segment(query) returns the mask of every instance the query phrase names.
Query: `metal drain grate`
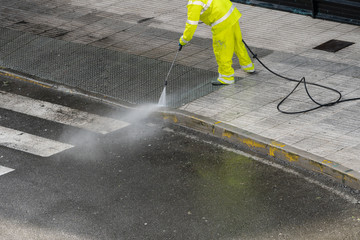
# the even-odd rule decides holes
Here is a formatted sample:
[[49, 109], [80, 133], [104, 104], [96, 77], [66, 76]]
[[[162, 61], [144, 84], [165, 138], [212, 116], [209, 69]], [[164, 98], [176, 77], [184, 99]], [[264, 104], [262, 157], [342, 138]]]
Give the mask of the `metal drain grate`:
[[314, 49], [321, 50], [329, 52], [336, 52], [353, 44], [355, 43], [351, 42], [350, 42], [338, 40], [332, 39], [334, 40], [330, 40], [316, 47], [314, 47]]

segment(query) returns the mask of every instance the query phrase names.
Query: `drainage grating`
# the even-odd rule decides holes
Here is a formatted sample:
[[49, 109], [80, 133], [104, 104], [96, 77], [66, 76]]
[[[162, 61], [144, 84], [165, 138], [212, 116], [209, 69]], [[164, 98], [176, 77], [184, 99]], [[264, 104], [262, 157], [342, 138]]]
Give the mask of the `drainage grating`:
[[334, 40], [330, 40], [316, 47], [314, 47], [314, 49], [321, 50], [329, 52], [336, 52], [353, 44], [355, 43], [351, 42], [350, 42], [338, 40], [332, 39]]

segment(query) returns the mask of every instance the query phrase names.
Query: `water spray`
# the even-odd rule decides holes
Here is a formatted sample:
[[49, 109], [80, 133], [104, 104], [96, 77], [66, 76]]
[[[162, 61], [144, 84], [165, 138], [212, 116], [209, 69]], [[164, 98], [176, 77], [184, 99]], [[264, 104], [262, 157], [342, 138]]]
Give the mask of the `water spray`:
[[182, 49], [183, 46], [181, 45], [179, 45], [179, 47], [178, 51], [177, 51], [174, 59], [171, 66], [169, 71], [165, 79], [164, 84], [164, 88], [160, 97], [158, 104], [158, 106], [162, 107], [166, 107], [166, 91], [167, 81], [174, 64], [178, 54]]

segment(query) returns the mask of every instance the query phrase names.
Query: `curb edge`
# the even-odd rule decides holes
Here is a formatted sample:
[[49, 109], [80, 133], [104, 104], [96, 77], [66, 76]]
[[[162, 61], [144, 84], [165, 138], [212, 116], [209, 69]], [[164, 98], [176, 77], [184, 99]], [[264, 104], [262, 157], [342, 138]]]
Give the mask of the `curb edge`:
[[[360, 173], [335, 162], [282, 143], [261, 136], [222, 122], [206, 117], [188, 112], [183, 110], [175, 109], [170, 110], [165, 108], [155, 113], [166, 122], [179, 125], [185, 127], [216, 137], [235, 144], [256, 154], [259, 154], [271, 159], [277, 159], [290, 164], [313, 172], [322, 174], [327, 176], [339, 183], [360, 191]], [[0, 66], [0, 75], [22, 81], [38, 85], [42, 87], [79, 95], [91, 98], [109, 104], [134, 110], [136, 106], [107, 96], [74, 88], [64, 85], [14, 71]]]
[[171, 110], [161, 112], [164, 121], [170, 122], [176, 124], [209, 134], [235, 144], [252, 152], [273, 159], [277, 159], [290, 164], [310, 171], [328, 176], [337, 182], [355, 189], [360, 190], [360, 173], [335, 162], [307, 152], [274, 140], [269, 139], [222, 122], [217, 122], [212, 119], [180, 110], [170, 111]]
[[55, 82], [54, 81], [46, 80], [30, 75], [0, 66], [0, 76], [2, 76], [33, 84], [49, 89], [52, 89], [68, 93], [76, 94], [82, 96], [86, 97], [109, 104], [119, 106], [130, 109], [136, 108], [136, 105], [126, 102], [101, 94], [93, 92], [86, 91], [78, 88], [72, 87]]

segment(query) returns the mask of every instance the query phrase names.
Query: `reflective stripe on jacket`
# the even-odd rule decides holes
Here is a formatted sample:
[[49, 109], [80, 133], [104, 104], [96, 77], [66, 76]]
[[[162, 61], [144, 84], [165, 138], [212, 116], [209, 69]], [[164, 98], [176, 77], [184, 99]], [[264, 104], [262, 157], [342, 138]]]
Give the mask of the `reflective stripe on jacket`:
[[189, 42], [192, 38], [195, 31], [200, 20], [206, 24], [212, 27], [212, 34], [218, 34], [223, 30], [231, 26], [241, 17], [241, 13], [235, 8], [229, 0], [189, 0], [187, 5], [188, 11], [188, 15], [185, 30], [182, 37], [181, 37], [180, 41], [184, 45]]

